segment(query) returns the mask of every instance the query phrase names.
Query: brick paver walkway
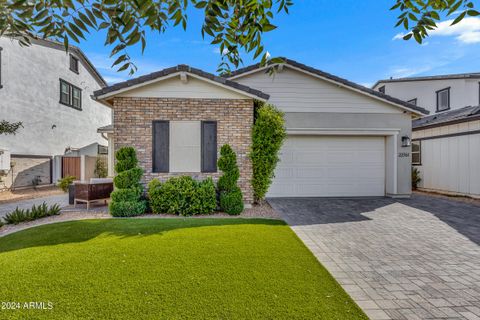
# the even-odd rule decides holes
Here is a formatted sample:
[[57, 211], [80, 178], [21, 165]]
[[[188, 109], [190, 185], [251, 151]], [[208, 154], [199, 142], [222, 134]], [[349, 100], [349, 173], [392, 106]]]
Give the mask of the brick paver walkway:
[[416, 195], [409, 199], [401, 200], [381, 199], [271, 199], [270, 203], [292, 227], [296, 233], [371, 319], [480, 319], [480, 206], [446, 199]]

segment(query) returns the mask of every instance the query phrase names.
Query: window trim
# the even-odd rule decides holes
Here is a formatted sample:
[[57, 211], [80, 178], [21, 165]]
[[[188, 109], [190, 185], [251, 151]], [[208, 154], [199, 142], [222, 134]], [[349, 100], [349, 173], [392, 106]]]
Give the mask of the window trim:
[[[70, 71], [75, 72], [73, 73], [79, 74], [79, 59], [73, 55], [71, 54], [70, 53], [69, 66]], [[73, 59], [76, 63], [76, 70], [74, 69], [72, 69], [72, 61]]]
[[385, 85], [382, 86], [378, 88], [378, 92], [383, 93], [381, 94], [385, 94]]
[[[82, 109], [82, 89], [60, 78], [59, 81], [60, 81], [59, 90], [59, 103], [66, 106], [73, 108], [73, 109], [81, 111]], [[74, 88], [80, 91], [80, 106], [78, 107], [74, 106], [73, 103], [73, 88]], [[66, 84], [68, 88], [69, 94], [69, 103], [66, 103], [62, 101], [62, 84]]]
[[[417, 166], [421, 166], [422, 164], [422, 141], [420, 140], [413, 140], [412, 143], [412, 152], [411, 150], [412, 158], [412, 165]], [[419, 155], [419, 162], [414, 162], [413, 159], [413, 155], [414, 153]], [[418, 143], [419, 147], [419, 151], [413, 151], [413, 143]]]
[[418, 99], [416, 98], [414, 98], [409, 100], [406, 102], [414, 105], [417, 106]]
[[[152, 173], [170, 173], [170, 121], [168, 120], [153, 120], [152, 123]], [[162, 123], [167, 124], [168, 127], [166, 139], [167, 147], [167, 153], [168, 155], [166, 163], [166, 169], [164, 170], [160, 169], [156, 167], [157, 158], [155, 154], [157, 142], [155, 129], [155, 124], [157, 123]]]
[[[436, 91], [436, 112], [442, 112], [450, 110], [450, 91], [451, 87], [446, 87], [448, 88], [441, 89]], [[440, 110], [439, 109], [439, 93], [444, 92], [442, 91], [447, 91], [448, 93], [448, 107], [446, 109]]]
[[204, 169], [205, 164], [204, 163], [204, 157], [205, 151], [203, 147], [203, 142], [204, 128], [204, 124], [214, 124], [215, 126], [215, 139], [214, 144], [216, 147], [216, 152], [214, 155], [215, 163], [217, 163], [218, 159], [218, 121], [212, 120], [207, 120], [205, 121], [201, 121], [201, 151], [200, 149], [201, 156], [201, 172], [204, 173], [214, 173], [218, 172], [218, 167], [216, 164], [215, 169], [216, 170], [208, 170]]

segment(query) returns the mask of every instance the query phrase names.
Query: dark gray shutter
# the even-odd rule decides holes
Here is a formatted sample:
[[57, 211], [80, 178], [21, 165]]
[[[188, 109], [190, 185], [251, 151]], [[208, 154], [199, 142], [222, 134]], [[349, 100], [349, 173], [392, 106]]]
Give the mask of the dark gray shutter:
[[153, 167], [153, 172], [169, 172], [169, 121], [153, 121], [153, 131], [152, 147]]
[[202, 172], [217, 172], [217, 122], [213, 121], [203, 121], [201, 127], [201, 164]]

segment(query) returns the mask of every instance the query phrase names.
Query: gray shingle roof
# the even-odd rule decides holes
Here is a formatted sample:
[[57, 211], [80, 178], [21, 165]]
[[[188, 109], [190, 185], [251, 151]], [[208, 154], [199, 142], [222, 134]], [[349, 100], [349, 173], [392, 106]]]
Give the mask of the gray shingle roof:
[[414, 120], [412, 124], [413, 129], [417, 129], [445, 125], [458, 122], [470, 121], [476, 119], [480, 119], [480, 106], [469, 106], [463, 108], [445, 112], [440, 113]]
[[377, 81], [372, 87], [373, 88], [382, 83], [404, 82], [415, 81], [441, 80], [464, 79], [476, 79], [480, 78], [480, 73], [460, 73], [458, 74], [436, 75], [431, 76], [409, 77], [390, 79], [385, 79]]
[[98, 133], [104, 133], [113, 132], [114, 129], [113, 124], [109, 124], [111, 125], [107, 125], [99, 128], [97, 130]]
[[[285, 62], [286, 65], [290, 65], [297, 68], [305, 71], [328, 79], [338, 83], [342, 84], [347, 87], [355, 89], [377, 97], [387, 101], [404, 107], [413, 111], [418, 112], [424, 114], [429, 114], [428, 110], [382, 93], [350, 81], [339, 77], [314, 68], [300, 63], [290, 59], [286, 58], [282, 58]], [[235, 77], [244, 73], [248, 72], [253, 71], [262, 67], [259, 63], [243, 68], [237, 70], [233, 72], [229, 75], [229, 78]]]
[[226, 86], [245, 92], [265, 100], [269, 100], [269, 95], [260, 91], [238, 83], [195, 68], [193, 68], [187, 65], [180, 65], [165, 69], [142, 76], [106, 87], [100, 90], [94, 91], [94, 95], [97, 99], [100, 96], [133, 86], [137, 85], [181, 71], [190, 73], [213, 81]]

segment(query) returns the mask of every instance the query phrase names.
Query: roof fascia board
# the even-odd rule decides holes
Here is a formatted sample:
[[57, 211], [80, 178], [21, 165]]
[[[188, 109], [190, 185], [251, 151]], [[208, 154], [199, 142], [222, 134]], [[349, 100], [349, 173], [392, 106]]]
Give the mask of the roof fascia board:
[[235, 92], [247, 97], [265, 102], [268, 101], [267, 100], [252, 94], [246, 92], [242, 90], [239, 90], [230, 86], [224, 85], [218, 82], [212, 80], [195, 74], [187, 71], [179, 71], [154, 79], [147, 81], [141, 83], [104, 94], [97, 97], [97, 100], [102, 100], [119, 94], [128, 91], [135, 89], [140, 87], [149, 85], [175, 77], [179, 77], [183, 74], [188, 76], [214, 85], [225, 89], [231, 91]]

